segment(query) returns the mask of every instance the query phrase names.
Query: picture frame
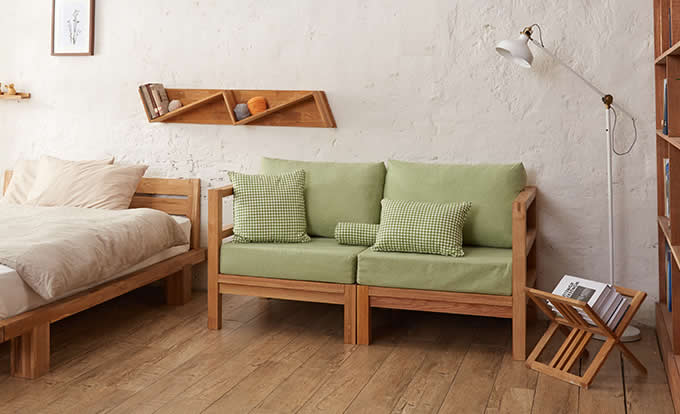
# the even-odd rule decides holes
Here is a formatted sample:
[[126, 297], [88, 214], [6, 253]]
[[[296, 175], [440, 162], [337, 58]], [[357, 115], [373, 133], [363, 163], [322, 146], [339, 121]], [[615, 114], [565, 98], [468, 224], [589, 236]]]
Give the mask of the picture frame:
[[51, 50], [51, 56], [90, 56], [94, 55], [94, 34], [95, 12], [95, 0], [52, 0]]

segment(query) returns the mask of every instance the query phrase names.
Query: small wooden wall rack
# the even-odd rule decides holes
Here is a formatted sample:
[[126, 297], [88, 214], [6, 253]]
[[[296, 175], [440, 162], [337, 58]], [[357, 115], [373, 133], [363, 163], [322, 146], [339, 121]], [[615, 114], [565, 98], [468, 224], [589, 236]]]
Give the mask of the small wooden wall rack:
[[30, 99], [30, 93], [18, 93], [14, 95], [12, 95], [4, 94], [0, 95], [0, 100], [13, 100], [17, 101], [25, 99]]
[[[646, 297], [647, 293], [614, 286], [621, 295], [632, 298], [630, 305], [614, 332], [603, 322], [586, 302], [571, 299], [530, 288], [526, 288], [527, 294], [548, 317], [551, 321], [549, 327], [528, 358], [525, 364], [531, 369], [587, 389], [615, 346], [626, 356], [641, 373], [646, 374], [646, 368], [620, 340], [622, 335]], [[606, 338], [602, 346], [583, 375], [579, 376], [568, 372], [585, 350], [588, 343], [594, 334], [598, 334]], [[566, 339], [552, 359], [549, 364], [538, 362], [538, 358], [558, 328], [570, 330]], [[581, 310], [596, 323], [596, 327], [585, 321], [576, 308]], [[548, 301], [554, 305], [562, 316], [557, 315], [548, 305]]]
[[[238, 125], [244, 125], [335, 128], [336, 124], [324, 91], [247, 90], [221, 89], [166, 89], [169, 100], [177, 99], [181, 101], [184, 106], [169, 113], [153, 119], [147, 119], [151, 122]], [[256, 96], [264, 96], [268, 103], [268, 109], [239, 121], [236, 119], [233, 109], [239, 103], [245, 103], [251, 98]], [[141, 96], [143, 106], [145, 100]]]

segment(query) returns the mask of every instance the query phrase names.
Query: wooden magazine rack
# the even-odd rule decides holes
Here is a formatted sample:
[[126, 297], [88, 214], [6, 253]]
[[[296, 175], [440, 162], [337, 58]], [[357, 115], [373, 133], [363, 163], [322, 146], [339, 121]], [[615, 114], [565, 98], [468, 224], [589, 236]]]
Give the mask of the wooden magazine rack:
[[[614, 332], [603, 322], [586, 302], [571, 299], [530, 288], [526, 288], [527, 294], [548, 317], [551, 321], [548, 329], [525, 362], [528, 367], [545, 374], [587, 389], [615, 346], [631, 361], [636, 368], [644, 374], [647, 372], [644, 366], [620, 340], [622, 335], [646, 297], [646, 293], [614, 286], [616, 291], [625, 296], [633, 299], [630, 305]], [[586, 346], [594, 334], [598, 334], [606, 338], [602, 346], [583, 375], [579, 376], [568, 372], [585, 350]], [[569, 331], [566, 339], [548, 364], [537, 362], [538, 358], [558, 328]], [[596, 327], [585, 321], [576, 308], [580, 309], [596, 323]], [[557, 315], [546, 302], [550, 301], [562, 316]]]
[[[335, 128], [336, 124], [324, 91], [249, 90], [221, 89], [165, 89], [170, 100], [178, 99], [184, 105], [178, 109], [156, 118], [147, 120], [154, 122], [236, 125], [281, 126], [296, 127], [316, 127]], [[265, 98], [268, 104], [268, 109], [241, 120], [237, 120], [233, 110], [238, 103], [246, 103], [250, 98], [261, 96]], [[140, 96], [144, 106], [144, 97]]]

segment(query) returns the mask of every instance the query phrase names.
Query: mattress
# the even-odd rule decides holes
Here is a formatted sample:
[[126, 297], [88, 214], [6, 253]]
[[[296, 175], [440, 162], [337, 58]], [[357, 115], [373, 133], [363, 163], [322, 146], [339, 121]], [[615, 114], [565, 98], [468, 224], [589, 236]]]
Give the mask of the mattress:
[[[5, 319], [36, 308], [93, 287], [97, 285], [87, 286], [67, 293], [52, 300], [47, 300], [43, 298], [31, 289], [21, 278], [15, 270], [6, 266], [0, 265], [0, 320]], [[186, 245], [177, 246], [167, 249], [156, 254], [128, 269], [109, 278], [101, 280], [100, 284], [119, 278], [172, 257], [188, 251], [190, 246]], [[182, 229], [187, 236], [187, 240], [190, 240], [191, 227], [191, 223], [188, 218], [181, 216], [172, 216]]]

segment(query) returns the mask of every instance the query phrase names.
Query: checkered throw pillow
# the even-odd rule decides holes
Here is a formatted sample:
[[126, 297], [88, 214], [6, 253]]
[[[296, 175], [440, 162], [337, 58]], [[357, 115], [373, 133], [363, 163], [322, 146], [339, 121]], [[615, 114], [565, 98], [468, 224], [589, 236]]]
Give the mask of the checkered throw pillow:
[[305, 173], [303, 169], [275, 176], [259, 175], [250, 175], [233, 172], [227, 172], [234, 189], [234, 242], [241, 243], [295, 243], [312, 241], [306, 232], [306, 217], [304, 195]]
[[459, 257], [465, 255], [462, 248], [463, 238], [463, 227], [468, 213], [471, 207], [471, 202], [445, 204], [439, 203], [391, 200], [383, 199], [382, 204], [381, 222], [375, 244], [371, 249], [375, 251], [420, 253]]
[[377, 234], [379, 229], [379, 224], [357, 223], [341, 222], [336, 225], [334, 235], [337, 242], [344, 245], [369, 246], [373, 245], [375, 243]]

